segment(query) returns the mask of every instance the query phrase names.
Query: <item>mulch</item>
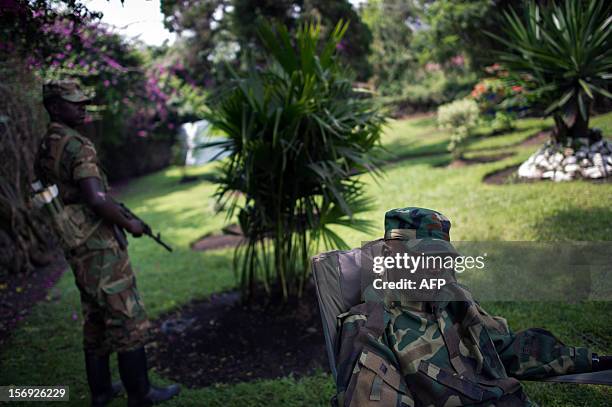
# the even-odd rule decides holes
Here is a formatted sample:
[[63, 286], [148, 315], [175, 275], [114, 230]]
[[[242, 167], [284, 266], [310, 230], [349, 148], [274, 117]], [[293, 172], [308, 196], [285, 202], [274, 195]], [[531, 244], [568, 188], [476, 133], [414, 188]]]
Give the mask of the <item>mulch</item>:
[[503, 185], [511, 183], [523, 183], [534, 182], [534, 180], [518, 178], [517, 171], [520, 165], [514, 165], [498, 170], [494, 171], [484, 176], [483, 182], [487, 184], [499, 185]]
[[454, 160], [449, 164], [448, 164], [447, 168], [459, 168], [471, 165], [481, 164], [494, 162], [503, 160], [516, 154], [513, 152], [506, 152], [502, 153], [489, 155], [484, 155], [467, 158], [463, 158]]
[[199, 238], [190, 245], [192, 250], [199, 251], [203, 251], [212, 250], [231, 247], [235, 247], [244, 242], [244, 236], [239, 226], [234, 223], [223, 228], [220, 233], [209, 233]]
[[59, 299], [60, 293], [53, 288], [68, 266], [62, 256], [57, 256], [53, 262], [30, 273], [22, 273], [5, 276], [0, 276], [0, 347], [2, 347], [9, 337], [13, 329], [25, 318], [29, 315], [32, 308], [36, 303], [42, 300], [47, 300], [51, 301]]
[[171, 313], [164, 316], [155, 322], [155, 340], [148, 348], [151, 363], [164, 377], [190, 387], [203, 387], [218, 383], [232, 383], [289, 376], [298, 377], [310, 374], [317, 369], [328, 369], [328, 365], [322, 329], [314, 287], [310, 285], [300, 302], [294, 302], [286, 305], [250, 306], [241, 305], [239, 292], [230, 292], [215, 294], [205, 301], [194, 301]]
[[549, 140], [551, 135], [551, 131], [549, 130], [543, 130], [529, 137], [520, 143], [519, 142], [519, 146], [525, 146], [542, 145], [547, 141]]

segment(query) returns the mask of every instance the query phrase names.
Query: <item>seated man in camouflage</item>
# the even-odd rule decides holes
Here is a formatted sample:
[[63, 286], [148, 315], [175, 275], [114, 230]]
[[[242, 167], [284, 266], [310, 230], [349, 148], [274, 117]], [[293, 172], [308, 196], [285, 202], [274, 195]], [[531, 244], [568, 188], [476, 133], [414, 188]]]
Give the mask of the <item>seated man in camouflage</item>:
[[78, 133], [76, 129], [85, 119], [85, 106], [89, 100], [74, 81], [55, 81], [43, 86], [44, 103], [51, 119], [47, 133], [41, 141], [35, 168], [38, 179], [45, 185], [57, 185], [65, 219], [55, 224], [66, 257], [72, 268], [80, 294], [84, 321], [83, 329], [86, 372], [94, 406], [105, 406], [118, 392], [117, 386], [112, 386], [109, 365], [109, 356], [112, 351], [117, 351], [120, 376], [128, 395], [128, 406], [148, 406], [171, 398], [180, 391], [176, 384], [163, 389], [151, 386], [148, 379], [146, 358], [144, 346], [149, 337], [149, 322], [137, 288], [135, 278], [124, 243], [125, 239], [120, 228], [125, 229], [137, 237], [143, 234], [143, 225], [140, 221], [127, 219], [116, 202], [107, 195], [108, 187], [105, 175], [99, 165], [95, 148], [91, 141]]
[[[490, 316], [472, 297], [467, 289], [456, 283], [453, 275], [444, 287], [438, 290], [430, 300], [415, 300], [413, 294], [385, 291], [382, 295], [367, 284], [362, 295], [364, 302], [353, 307], [347, 312], [338, 316], [340, 331], [336, 340], [338, 402], [343, 406], [532, 406], [518, 379], [538, 379], [551, 376], [611, 369], [610, 357], [598, 357], [585, 348], [564, 345], [549, 332], [542, 329], [530, 329], [516, 333], [511, 332], [504, 318]], [[404, 208], [387, 212], [385, 219], [385, 239], [372, 242], [361, 249], [362, 259], [378, 255], [389, 256], [407, 250], [417, 253], [456, 253], [449, 240], [450, 222], [441, 213], [421, 208]]]

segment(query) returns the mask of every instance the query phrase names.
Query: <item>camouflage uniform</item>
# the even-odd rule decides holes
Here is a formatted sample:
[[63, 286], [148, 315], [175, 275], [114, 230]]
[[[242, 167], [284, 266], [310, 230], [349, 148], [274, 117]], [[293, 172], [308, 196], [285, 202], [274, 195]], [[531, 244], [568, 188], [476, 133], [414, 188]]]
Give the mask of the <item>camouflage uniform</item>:
[[[35, 167], [38, 178], [47, 185], [56, 184], [65, 209], [70, 211], [70, 220], [83, 232], [82, 241], [75, 247], [63, 245], [65, 255], [73, 271], [80, 294], [84, 321], [84, 349], [102, 354], [112, 351], [126, 351], [140, 347], [148, 340], [150, 325], [137, 288], [133, 271], [126, 250], [120, 247], [114, 234], [113, 226], [104, 222], [81, 200], [78, 184], [79, 180], [90, 177], [99, 178], [107, 191], [108, 187], [106, 178], [98, 163], [96, 151], [91, 141], [71, 128], [59, 123], [51, 122], [41, 143]], [[59, 91], [64, 91], [62, 97], [67, 98], [76, 95], [75, 102], [84, 101], [78, 99], [78, 89], [70, 88], [68, 83], [59, 85]]]
[[[364, 406], [373, 401], [387, 401], [378, 406], [534, 406], [525, 394], [518, 379], [537, 379], [561, 374], [591, 372], [592, 353], [586, 348], [565, 346], [549, 332], [542, 329], [530, 329], [516, 333], [512, 332], [503, 318], [491, 316], [484, 311], [467, 290], [456, 282], [444, 286], [438, 294], [438, 302], [400, 301], [379, 297], [367, 288], [363, 294], [365, 302], [338, 316], [340, 331], [336, 345], [339, 353], [337, 384], [340, 404], [347, 406]], [[440, 240], [449, 245], [450, 222], [438, 212], [419, 208], [408, 208], [387, 212], [385, 221], [387, 241], [393, 239], [405, 241], [421, 239], [438, 245]], [[379, 250], [383, 245], [376, 241], [368, 250]], [[454, 301], [444, 301], [445, 297]]]

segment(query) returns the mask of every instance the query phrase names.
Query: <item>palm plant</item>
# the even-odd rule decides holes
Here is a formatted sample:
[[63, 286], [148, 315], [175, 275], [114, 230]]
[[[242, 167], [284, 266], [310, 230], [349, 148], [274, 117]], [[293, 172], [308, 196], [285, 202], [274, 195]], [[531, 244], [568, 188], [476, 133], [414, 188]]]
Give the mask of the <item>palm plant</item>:
[[293, 43], [286, 27], [260, 24], [259, 33], [270, 63], [261, 69], [251, 66], [247, 73], [235, 76], [234, 81], [212, 106], [208, 119], [216, 129], [226, 136], [226, 140], [216, 144], [229, 154], [213, 178], [218, 185], [216, 196], [221, 207], [226, 208], [229, 218], [236, 214], [247, 242], [238, 248], [234, 258], [245, 299], [252, 299], [257, 283], [261, 282], [268, 293], [281, 293], [284, 300], [302, 293], [309, 272], [308, 261], [319, 242], [338, 248], [347, 247], [340, 236], [330, 229], [331, 224], [343, 225], [367, 232], [369, 224], [353, 215], [369, 209], [369, 200], [363, 196], [363, 183], [353, 175], [367, 171], [377, 172], [377, 165], [370, 153], [377, 148], [384, 119], [374, 108], [370, 98], [361, 97], [336, 59], [335, 51], [347, 28], [347, 24], [340, 22], [321, 45], [319, 24], [307, 24], [298, 29]]
[[502, 63], [545, 108], [545, 114], [553, 114], [555, 125], [553, 135], [557, 142], [564, 142], [570, 139], [589, 136], [588, 126], [591, 106], [597, 93], [612, 99], [612, 94], [607, 90], [612, 76], [612, 3], [606, 0], [581, 1], [577, 0], [552, 1], [546, 6], [542, 7], [531, 1], [525, 6], [525, 15], [522, 20], [513, 9], [505, 13], [505, 37], [489, 34], [508, 48], [499, 54]]

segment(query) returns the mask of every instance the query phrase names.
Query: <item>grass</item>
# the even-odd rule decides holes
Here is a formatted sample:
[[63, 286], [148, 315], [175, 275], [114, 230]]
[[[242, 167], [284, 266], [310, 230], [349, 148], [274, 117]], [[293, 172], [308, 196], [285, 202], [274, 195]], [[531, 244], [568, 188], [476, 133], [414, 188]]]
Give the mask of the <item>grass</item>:
[[[445, 146], [448, 135], [437, 130], [431, 117], [391, 123], [384, 137], [384, 143], [394, 155], [427, 153], [435, 155], [400, 161], [387, 166], [384, 178], [377, 181], [365, 174], [370, 195], [376, 200], [375, 209], [365, 215], [375, 223], [382, 235], [384, 211], [395, 207], [420, 206], [439, 210], [453, 221], [451, 236], [455, 240], [609, 240], [612, 233], [612, 185], [586, 182], [512, 184], [500, 186], [483, 184], [481, 179], [490, 171], [519, 163], [538, 147], [521, 147], [516, 144], [550, 123], [536, 119], [522, 120], [514, 132], [488, 138], [482, 135], [472, 138], [468, 151], [472, 154], [489, 154], [501, 151], [512, 151], [517, 154], [502, 161], [451, 169], [439, 165], [449, 161]], [[195, 298], [204, 298], [215, 292], [235, 287], [236, 283], [231, 267], [231, 250], [198, 253], [189, 250], [189, 244], [205, 233], [218, 230], [229, 222], [222, 214], [215, 214], [214, 186], [205, 182], [179, 184], [180, 169], [171, 168], [142, 178], [130, 184], [122, 194], [122, 199], [155, 228], [163, 232], [163, 238], [176, 249], [171, 255], [148, 239], [131, 240], [130, 252], [147, 309], [153, 318]], [[86, 405], [88, 397], [82, 357], [80, 321], [74, 321], [71, 316], [80, 309], [78, 294], [71, 273], [66, 273], [56, 287], [60, 299], [38, 303], [28, 318], [19, 325], [0, 355], [0, 385], [70, 385], [71, 406]], [[335, 387], [329, 375], [319, 372], [307, 378], [288, 378], [183, 390], [180, 397], [167, 406], [327, 406]], [[514, 330], [535, 326], [551, 330], [567, 343], [582, 345], [581, 331], [596, 336], [606, 343], [612, 343], [612, 303], [520, 303], [499, 302], [483, 304], [489, 311], [506, 317]], [[612, 389], [602, 386], [525, 383], [529, 395], [542, 406], [608, 406], [612, 399]], [[351, 246], [358, 246], [362, 241], [374, 238], [348, 229], [337, 229]], [[612, 126], [612, 113], [594, 118], [593, 125], [606, 129], [609, 137]], [[211, 171], [212, 165], [189, 171], [191, 176]], [[158, 374], [151, 373], [156, 382], [166, 382]], [[611, 353], [612, 349], [596, 347], [595, 351]], [[123, 400], [114, 402], [112, 406], [125, 405]], [[176, 363], [189, 363], [188, 359]]]

